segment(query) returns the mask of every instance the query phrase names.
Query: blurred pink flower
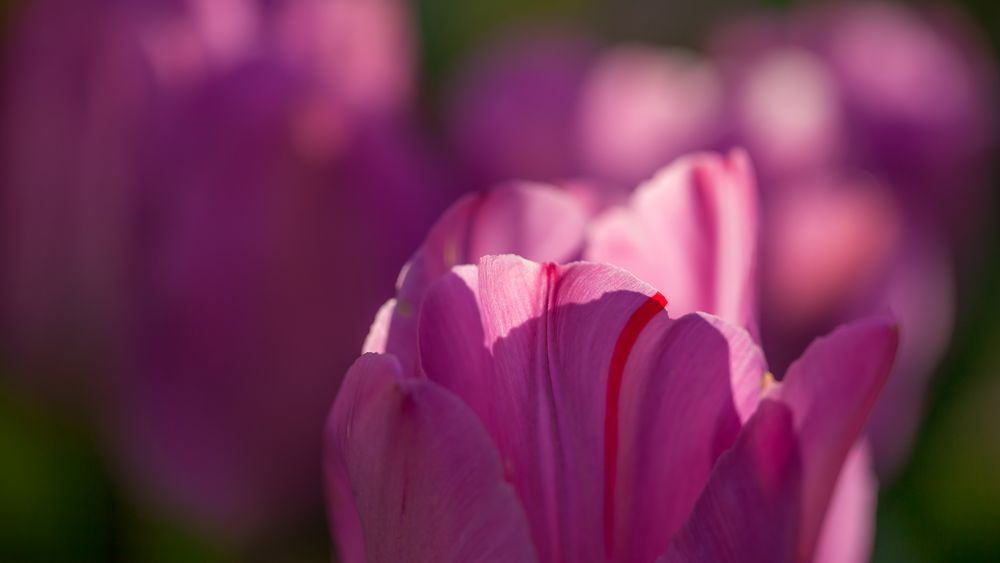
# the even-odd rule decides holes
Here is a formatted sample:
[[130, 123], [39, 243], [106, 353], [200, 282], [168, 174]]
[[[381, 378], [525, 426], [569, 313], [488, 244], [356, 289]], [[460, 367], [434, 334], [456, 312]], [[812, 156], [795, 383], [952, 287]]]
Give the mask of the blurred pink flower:
[[478, 188], [511, 178], [551, 182], [584, 179], [600, 191], [624, 191], [685, 152], [716, 144], [723, 131], [724, 104], [721, 77], [712, 63], [689, 51], [656, 49], [637, 45], [619, 47], [600, 54], [587, 38], [554, 30], [536, 31], [507, 34], [468, 58], [452, 84], [448, 113], [450, 137], [462, 167], [470, 171], [470, 184]]
[[[5, 130], [3, 314], [11, 358], [63, 358], [67, 348], [94, 360], [82, 383], [136, 494], [171, 516], [202, 527], [223, 541], [263, 542], [294, 529], [301, 516], [321, 511], [320, 432], [343, 371], [356, 354], [371, 315], [391, 288], [391, 281], [446, 196], [409, 114], [413, 53], [407, 6], [395, 0], [286, 0], [151, 0], [142, 2], [41, 0], [27, 9], [8, 69], [19, 78], [9, 82], [7, 113], [15, 118]], [[49, 367], [25, 360], [24, 378], [43, 379]], [[81, 370], [75, 357], [65, 363]]]
[[332, 411], [327, 430], [327, 478], [335, 535], [345, 561], [444, 560], [591, 560], [601, 555], [610, 560], [667, 561], [721, 560], [790, 561], [811, 559], [840, 470], [890, 369], [897, 339], [893, 325], [877, 318], [844, 327], [811, 346], [781, 384], [769, 383], [762, 352], [746, 332], [702, 312], [671, 319], [663, 311], [666, 301], [655, 289], [620, 269], [600, 264], [541, 265], [513, 256], [485, 257], [478, 266], [460, 266], [428, 288], [416, 336], [420, 372], [408, 377], [393, 354], [366, 354], [351, 368]]
[[734, 93], [733, 111], [739, 137], [747, 145], [766, 178], [791, 181], [790, 173], [809, 173], [825, 167], [857, 167], [886, 178], [908, 207], [918, 205], [931, 208], [942, 218], [966, 220], [981, 196], [990, 148], [996, 137], [996, 75], [974, 27], [952, 9], [917, 11], [894, 3], [863, 2], [804, 9], [788, 18], [747, 18], [721, 28], [711, 41], [713, 54], [724, 68], [728, 88]]
[[636, 45], [615, 47], [596, 60], [588, 73], [578, 111], [580, 147], [583, 172], [586, 176], [605, 180], [619, 186], [634, 186], [680, 154], [713, 146], [719, 138], [723, 125], [724, 96], [721, 75], [711, 62], [692, 52], [679, 49], [660, 49]]
[[[954, 205], [953, 201], [976, 203], [990, 154], [989, 149], [996, 136], [996, 76], [976, 29], [956, 11], [944, 8], [920, 13], [888, 2], [867, 3], [819, 16], [827, 22], [819, 49], [838, 77], [854, 125], [862, 130], [858, 135], [865, 139], [863, 167], [885, 174], [898, 189], [924, 194], [931, 205]], [[968, 212], [970, 207], [958, 207], [959, 211]]]

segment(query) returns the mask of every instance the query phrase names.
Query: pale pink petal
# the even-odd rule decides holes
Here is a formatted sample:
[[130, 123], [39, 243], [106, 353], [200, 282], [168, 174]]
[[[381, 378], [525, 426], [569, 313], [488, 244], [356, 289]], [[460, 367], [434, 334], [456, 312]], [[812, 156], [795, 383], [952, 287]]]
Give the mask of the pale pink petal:
[[415, 372], [416, 327], [423, 296], [429, 286], [456, 265], [475, 263], [484, 255], [514, 253], [533, 260], [563, 262], [575, 258], [582, 249], [586, 220], [586, 214], [574, 197], [555, 187], [525, 182], [507, 184], [491, 191], [467, 196], [452, 206], [432, 228], [424, 243], [401, 273], [396, 304], [390, 317], [380, 315], [376, 322], [389, 325], [377, 330], [385, 332], [385, 350], [398, 356], [407, 374]]
[[672, 532], [679, 528], [708, 477], [716, 458], [734, 442], [743, 418], [754, 409], [764, 368], [763, 356], [747, 334], [706, 316], [690, 316], [672, 322], [663, 311], [663, 297], [623, 270], [605, 265], [580, 263], [563, 266], [535, 264], [514, 256], [485, 257], [478, 267], [462, 267], [440, 281], [427, 294], [420, 322], [420, 361], [425, 376], [458, 394], [479, 416], [501, 451], [507, 476], [524, 502], [542, 560], [586, 560], [596, 553], [624, 561], [641, 551], [651, 558], [665, 547]]
[[392, 319], [396, 308], [397, 299], [390, 299], [380, 307], [370, 328], [362, 347], [362, 353], [387, 353], [388, 342]]
[[533, 561], [535, 557], [523, 511], [512, 488], [504, 480], [499, 456], [475, 415], [453, 395], [424, 379], [405, 378], [397, 361], [390, 355], [366, 354], [349, 370], [328, 422], [326, 469], [334, 534], [344, 561], [399, 562]]
[[[743, 423], [756, 409], [766, 365], [762, 352], [747, 332], [705, 314], [690, 314], [675, 320], [665, 332], [651, 322], [632, 349], [624, 376], [620, 402], [620, 450], [617, 468], [615, 520], [615, 561], [651, 561], [665, 550], [673, 534], [683, 525], [703, 488], [718, 457], [732, 445]], [[582, 370], [583, 366], [567, 362], [567, 370]], [[593, 361], [587, 355], [577, 355], [579, 363]]]
[[877, 479], [873, 472], [871, 456], [867, 444], [862, 441], [856, 444], [844, 463], [825, 518], [813, 563], [866, 563], [870, 557], [874, 536], [877, 495]]
[[778, 563], [795, 561], [795, 551], [798, 534], [802, 479], [802, 466], [790, 411], [787, 406], [773, 401], [764, 401], [746, 426], [735, 446], [721, 457], [686, 526], [676, 535], [659, 563], [709, 562], [730, 563]]
[[800, 558], [808, 558], [813, 554], [827, 508], [844, 462], [859, 436], [892, 367], [898, 343], [898, 330], [893, 321], [885, 318], [871, 318], [840, 327], [829, 335], [816, 340], [790, 368], [781, 385], [773, 390], [773, 396], [788, 405], [794, 414], [803, 462], [804, 474], [802, 530], [798, 551]]
[[705, 154], [684, 158], [665, 168], [651, 180], [639, 187], [626, 208], [611, 211], [597, 221], [591, 229], [585, 255], [588, 259], [611, 263], [627, 269], [669, 296], [672, 311], [682, 314], [694, 311], [707, 311], [740, 326], [756, 330], [756, 290], [754, 266], [757, 252], [757, 191], [749, 161], [744, 152], [734, 151], [726, 157]]

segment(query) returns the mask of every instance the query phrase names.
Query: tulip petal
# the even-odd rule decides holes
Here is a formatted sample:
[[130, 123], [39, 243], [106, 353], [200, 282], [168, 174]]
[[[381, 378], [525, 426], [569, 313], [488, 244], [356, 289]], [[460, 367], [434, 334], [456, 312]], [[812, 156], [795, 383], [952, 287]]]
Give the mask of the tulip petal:
[[[747, 333], [700, 314], [673, 321], [662, 311], [664, 303], [655, 290], [624, 271], [612, 266], [584, 263], [563, 266], [535, 264], [514, 256], [485, 257], [478, 267], [461, 267], [437, 283], [427, 294], [420, 321], [420, 364], [427, 377], [457, 394], [478, 414], [501, 452], [508, 481], [515, 486], [525, 506], [542, 560], [588, 560], [597, 552], [627, 560], [629, 548], [648, 552], [650, 560], [665, 547], [672, 532], [679, 528], [705, 483], [717, 457], [735, 441], [743, 416], [754, 410], [764, 367], [762, 355]], [[657, 529], [642, 537], [631, 528], [662, 518]]]
[[665, 334], [655, 334], [655, 325], [648, 328], [632, 350], [620, 400], [622, 446], [618, 462], [617, 499], [615, 526], [615, 554], [618, 561], [651, 561], [666, 549], [672, 536], [685, 522], [720, 455], [734, 444], [743, 422], [756, 410], [766, 364], [762, 353], [747, 332], [705, 314], [689, 314], [676, 320]]
[[672, 311], [681, 314], [696, 311], [710, 312], [734, 324], [756, 330], [754, 266], [757, 250], [757, 195], [749, 158], [741, 151], [734, 151], [724, 158], [706, 154], [683, 158], [670, 165], [637, 189], [627, 207], [609, 211], [594, 224], [589, 234], [586, 259], [622, 266], [670, 296]]
[[868, 446], [863, 442], [858, 442], [851, 451], [841, 470], [831, 502], [824, 519], [822, 531], [818, 542], [814, 563], [866, 563], [871, 555], [877, 498], [877, 480], [873, 471], [871, 455]]
[[523, 182], [508, 184], [489, 192], [467, 196], [452, 206], [433, 227], [424, 243], [401, 273], [397, 299], [391, 315], [380, 313], [371, 332], [386, 333], [384, 351], [397, 355], [407, 374], [415, 373], [416, 330], [421, 301], [429, 286], [456, 265], [475, 263], [483, 256], [491, 254], [514, 253], [533, 260], [563, 262], [578, 256], [583, 243], [586, 218], [585, 212], [573, 196], [552, 186]]
[[890, 373], [898, 345], [898, 332], [894, 320], [876, 317], [845, 325], [825, 337], [816, 340], [790, 368], [781, 385], [771, 395], [788, 405], [793, 412], [802, 454], [804, 473], [802, 531], [799, 547], [799, 557], [807, 561], [814, 552], [825, 514], [840, 473], [850, 450], [857, 440], [879, 393]]
[[683, 530], [676, 535], [659, 563], [716, 562], [780, 563], [794, 561], [801, 498], [802, 470], [791, 411], [786, 405], [768, 400], [762, 402], [759, 409], [747, 424], [734, 447], [721, 456], [710, 480]]
[[327, 473], [335, 536], [344, 560], [380, 562], [417, 561], [532, 561], [536, 559], [524, 515], [513, 489], [504, 480], [499, 456], [474, 414], [450, 393], [427, 380], [403, 377], [397, 360], [390, 355], [365, 354], [350, 368], [332, 411], [327, 430]]
[[397, 303], [397, 299], [389, 299], [380, 307], [370, 328], [362, 347], [362, 353], [386, 353], [393, 314], [394, 316]]

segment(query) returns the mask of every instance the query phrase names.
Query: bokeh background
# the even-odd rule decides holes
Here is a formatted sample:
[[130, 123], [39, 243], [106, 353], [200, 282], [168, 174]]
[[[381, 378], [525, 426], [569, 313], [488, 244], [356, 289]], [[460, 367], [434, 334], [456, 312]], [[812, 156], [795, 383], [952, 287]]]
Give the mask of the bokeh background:
[[[723, 49], [722, 31], [741, 21], [805, 21], [803, 35], [837, 12], [810, 2], [729, 0], [478, 0], [360, 1], [0, 0], [0, 65], [3, 112], [0, 169], [0, 298], [4, 341], [0, 358], [0, 561], [327, 561], [330, 553], [318, 470], [322, 422], [344, 369], [356, 353], [379, 304], [392, 295], [395, 276], [437, 215], [455, 198], [506, 179], [575, 180], [603, 167], [581, 166], [565, 149], [566, 114], [591, 58], [621, 44], [684, 48], [694, 54]], [[845, 146], [904, 147], [923, 134], [931, 140], [913, 150], [839, 166], [883, 180], [905, 219], [905, 240], [933, 238], [948, 258], [910, 276], [952, 280], [953, 288], [929, 303], [917, 323], [940, 324], [942, 354], [927, 353], [928, 384], [915, 393], [916, 432], [911, 449], [884, 463], [873, 561], [1000, 561], [1000, 165], [996, 145], [1000, 48], [1000, 4], [992, 0], [892, 4], [927, 21], [962, 58], [941, 60], [916, 39], [888, 60], [929, 68], [896, 103], [905, 106], [930, 91], [929, 108], [955, 104], [960, 125], [927, 131], [851, 127]], [[754, 136], [729, 132], [700, 139], [701, 89], [668, 93], [686, 102], [668, 124], [697, 131], [675, 142], [678, 151], [744, 144]], [[759, 166], [764, 194], [797, 178], [767, 164]], [[727, 64], [750, 66], [754, 49], [737, 35]], [[883, 230], [874, 228], [840, 245], [862, 249], [881, 245]], [[972, 95], [949, 100], [947, 85], [970, 79]], [[614, 169], [603, 179], [633, 187], [632, 169]], [[779, 91], [816, 88], [793, 73]]]

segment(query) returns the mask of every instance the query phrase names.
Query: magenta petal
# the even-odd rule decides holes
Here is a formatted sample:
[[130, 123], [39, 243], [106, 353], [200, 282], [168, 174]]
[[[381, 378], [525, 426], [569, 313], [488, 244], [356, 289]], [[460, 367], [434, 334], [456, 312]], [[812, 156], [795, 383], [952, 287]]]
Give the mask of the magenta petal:
[[449, 392], [426, 380], [403, 377], [400, 366], [393, 356], [371, 354], [362, 356], [349, 370], [328, 422], [326, 467], [334, 533], [344, 560], [377, 562], [420, 561], [464, 562], [469, 561], [532, 561], [536, 559], [523, 511], [512, 488], [504, 480], [499, 456], [474, 414]]
[[729, 322], [756, 330], [754, 266], [757, 252], [757, 192], [750, 163], [744, 152], [735, 151], [726, 157], [704, 154], [678, 160], [637, 189], [627, 207], [610, 211], [592, 226], [585, 256], [592, 260], [611, 263], [625, 268], [651, 283], [669, 297], [672, 311], [679, 314], [697, 311], [711, 312]]
[[840, 473], [823, 525], [815, 556], [814, 563], [867, 563], [871, 553], [877, 498], [877, 480], [873, 472], [871, 455], [868, 446], [863, 441], [856, 444], [848, 456]]
[[618, 561], [651, 561], [666, 549], [673, 534], [682, 527], [705, 485], [718, 457], [735, 442], [743, 421], [750, 417], [756, 408], [766, 364], [762, 352], [746, 331], [701, 314], [689, 314], [661, 328], [651, 322], [633, 349], [624, 378], [620, 403], [621, 421], [621, 448], [618, 463], [615, 554]]
[[407, 374], [414, 374], [417, 318], [426, 289], [456, 265], [476, 263], [482, 255], [512, 253], [534, 260], [564, 262], [578, 256], [583, 243], [586, 220], [585, 212], [573, 196], [555, 187], [539, 184], [523, 182], [507, 184], [489, 192], [470, 195], [457, 202], [440, 218], [401, 275], [396, 303], [391, 315], [381, 310], [372, 333], [383, 333], [384, 350], [398, 356]]
[[607, 265], [580, 263], [562, 266], [536, 264], [514, 256], [484, 257], [479, 266], [458, 268], [427, 292], [419, 329], [421, 367], [427, 377], [459, 395], [479, 416], [499, 448], [508, 480], [515, 486], [525, 506], [542, 560], [585, 560], [602, 553], [620, 561], [644, 552], [650, 559], [665, 547], [671, 533], [679, 528], [708, 477], [716, 458], [735, 441], [742, 418], [754, 409], [764, 366], [760, 352], [747, 334], [708, 317], [692, 316], [672, 322], [663, 311], [662, 295], [624, 271]]
[[774, 397], [791, 407], [800, 441], [804, 471], [802, 531], [798, 553], [809, 558], [814, 552], [824, 516], [845, 459], [858, 438], [877, 397], [891, 370], [898, 344], [898, 331], [894, 322], [884, 318], [871, 318], [841, 327], [825, 337], [816, 340], [790, 368], [780, 387], [775, 390]]
[[366, 337], [362, 347], [362, 353], [386, 353], [388, 345], [389, 335], [391, 329], [393, 316], [396, 314], [397, 299], [388, 299], [379, 309]]
[[778, 563], [794, 561], [800, 510], [802, 470], [791, 413], [787, 406], [769, 400], [763, 402], [755, 415], [750, 419], [735, 446], [721, 457], [686, 526], [672, 540], [668, 550], [658, 561], [662, 563], [704, 562]]

